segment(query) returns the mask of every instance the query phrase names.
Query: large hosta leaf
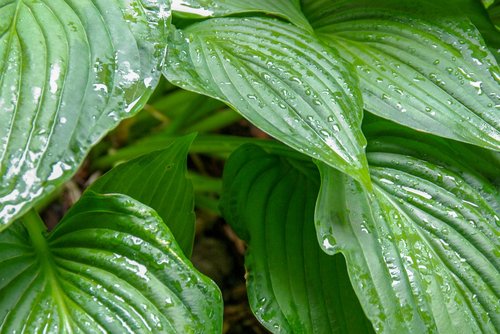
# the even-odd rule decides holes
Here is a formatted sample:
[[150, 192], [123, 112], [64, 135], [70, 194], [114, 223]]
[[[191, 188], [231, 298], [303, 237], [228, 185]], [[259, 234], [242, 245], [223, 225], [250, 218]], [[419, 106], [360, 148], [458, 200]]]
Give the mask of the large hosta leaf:
[[243, 13], [261, 12], [278, 16], [288, 20], [298, 26], [307, 29], [312, 29], [300, 9], [300, 5], [298, 0], [275, 0], [271, 1], [265, 0], [254, 0], [254, 1], [240, 0], [172, 0], [172, 9], [174, 13], [189, 14], [193, 14], [197, 16], [208, 17], [215, 17], [226, 16]]
[[[385, 122], [375, 128], [382, 129], [379, 135], [367, 127], [369, 137], [368, 156], [374, 187], [374, 193], [365, 192], [359, 183], [321, 164], [322, 186], [316, 210], [318, 236], [324, 250], [331, 254], [340, 252], [345, 255], [350, 276], [361, 303], [378, 332], [391, 333], [418, 333], [429, 332], [452, 333], [495, 333], [500, 331], [500, 223], [498, 215], [498, 190], [483, 176], [464, 164], [461, 156], [453, 154], [448, 143], [437, 138], [425, 138], [391, 126]], [[462, 154], [467, 159], [491, 165], [483, 171], [499, 169], [499, 163], [464, 150]]]
[[39, 224], [28, 216], [23, 217], [24, 224], [16, 223], [0, 234], [0, 333], [7, 333], [176, 333], [216, 333], [221, 331], [222, 303], [220, 293], [214, 283], [197, 272], [183, 254], [169, 230], [153, 210], [124, 195], [103, 195], [87, 192], [46, 239]]
[[193, 186], [186, 176], [187, 172], [186, 159], [189, 148], [195, 136], [190, 135], [176, 140], [168, 144], [164, 144], [164, 150], [153, 152], [117, 166], [96, 181], [89, 189], [98, 193], [118, 193], [125, 194], [154, 209], [167, 225], [186, 256], [190, 257], [193, 243], [195, 223]]
[[361, 0], [351, 1], [331, 1], [306, 1], [305, 9], [319, 37], [337, 49], [341, 55], [353, 63], [358, 71], [366, 109], [370, 112], [413, 128], [491, 149], [500, 150], [500, 70], [494, 58], [485, 45], [478, 31], [468, 20], [452, 15], [448, 17], [442, 6], [433, 8], [430, 1], [417, 2], [384, 0], [370, 1]]
[[341, 170], [367, 185], [369, 181], [364, 153], [365, 140], [360, 130], [362, 114], [361, 98], [355, 78], [350, 71], [350, 67], [332, 49], [326, 48], [311, 35], [291, 25], [274, 19], [262, 18], [223, 18], [208, 20], [191, 26], [183, 32], [178, 31], [173, 38], [171, 53], [164, 71], [166, 77], [176, 85], [225, 101], [258, 127], [290, 146]]
[[224, 173], [224, 187], [222, 205], [224, 216], [242, 238], [247, 241], [248, 247], [245, 261], [249, 299], [252, 309], [262, 323], [270, 330], [275, 333], [371, 333], [373, 329], [363, 312], [355, 295], [347, 275], [344, 258], [340, 254], [330, 256], [323, 253], [317, 243], [314, 225], [314, 208], [319, 188], [319, 176], [314, 164], [267, 153], [257, 146], [247, 145], [237, 150], [228, 160]]
[[72, 175], [92, 145], [123, 118], [131, 115], [143, 104], [156, 84], [159, 76], [158, 69], [165, 53], [166, 22], [168, 11], [167, 0], [154, 1], [144, 0], [116, 1], [100, 0], [0, 0], [0, 231], [15, 218], [29, 209], [34, 203]]

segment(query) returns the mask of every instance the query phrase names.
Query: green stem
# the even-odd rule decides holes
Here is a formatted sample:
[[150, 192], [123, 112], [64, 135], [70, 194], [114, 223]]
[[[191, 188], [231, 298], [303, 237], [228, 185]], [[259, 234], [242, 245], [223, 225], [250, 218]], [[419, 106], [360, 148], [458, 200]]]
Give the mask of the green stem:
[[62, 290], [58, 280], [57, 274], [55, 269], [56, 265], [45, 236], [47, 232], [46, 226], [36, 211], [33, 209], [22, 217], [22, 222], [27, 231], [32, 242], [33, 248], [39, 260], [41, 272], [45, 273], [46, 284], [52, 293], [53, 298], [58, 310], [59, 316], [63, 324], [64, 329], [66, 333], [73, 333], [71, 322], [68, 316], [69, 312], [68, 312], [65, 300], [65, 294]]
[[200, 209], [202, 209], [208, 211], [213, 214], [219, 215], [220, 217], [221, 213], [219, 209], [219, 200], [216, 199], [208, 195], [199, 194], [195, 194], [195, 205]]
[[194, 191], [199, 193], [202, 192], [207, 192], [220, 194], [222, 190], [222, 179], [218, 178], [209, 177], [202, 175], [196, 173], [190, 172], [189, 177], [193, 183]]
[[238, 121], [242, 119], [241, 115], [231, 109], [226, 109], [215, 114], [205, 118], [198, 122], [186, 128], [185, 132], [190, 133], [194, 132], [198, 132], [202, 133], [221, 129]]
[[[26, 214], [22, 217], [22, 222], [28, 233], [33, 244], [33, 247], [37, 250], [37, 254], [46, 254], [50, 253], [46, 239], [44, 235], [47, 231], [46, 226], [36, 211], [33, 209]], [[44, 258], [47, 256], [42, 256], [40, 257]]]
[[[242, 145], [247, 144], [252, 144], [257, 145], [269, 152], [278, 154], [300, 160], [311, 160], [308, 157], [276, 141], [246, 137], [241, 137], [221, 135], [200, 135], [194, 141], [190, 149], [190, 153], [194, 153], [205, 154], [220, 157], [225, 159], [234, 151]], [[118, 162], [127, 161], [137, 157], [154, 151], [163, 149], [177, 138], [174, 136], [155, 136], [140, 141], [135, 144], [116, 151], [114, 154], [110, 154], [96, 160], [92, 165], [92, 169], [106, 169], [111, 167]]]
[[181, 114], [186, 112], [188, 107], [193, 100], [200, 95], [187, 91], [181, 90], [177, 90], [163, 97], [152, 103], [153, 107], [166, 115], [171, 118], [176, 117]]
[[162, 132], [163, 134], [168, 135], [174, 135], [182, 131], [181, 130], [212, 112], [224, 106], [224, 104], [218, 100], [214, 100], [204, 96], [198, 95], [193, 99], [189, 102], [189, 106], [186, 111], [179, 115], [175, 117], [172, 121]]

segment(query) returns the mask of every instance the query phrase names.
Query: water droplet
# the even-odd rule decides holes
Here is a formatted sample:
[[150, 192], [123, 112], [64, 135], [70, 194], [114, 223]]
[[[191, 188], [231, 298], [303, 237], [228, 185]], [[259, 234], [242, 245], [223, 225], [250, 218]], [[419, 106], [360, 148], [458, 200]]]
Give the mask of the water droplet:
[[473, 57], [472, 59], [475, 64], [479, 66], [483, 65], [483, 63], [478, 59]]
[[329, 253], [334, 251], [337, 248], [335, 240], [330, 236], [326, 236], [328, 237], [323, 238], [322, 245], [324, 250]]
[[292, 76], [291, 78], [290, 76], [290, 81], [296, 82], [297, 84], [301, 85], [302, 83], [302, 82], [298, 77]]
[[469, 84], [475, 88], [477, 92], [478, 95], [482, 95], [483, 94], [482, 87], [482, 82], [480, 81], [470, 81]]

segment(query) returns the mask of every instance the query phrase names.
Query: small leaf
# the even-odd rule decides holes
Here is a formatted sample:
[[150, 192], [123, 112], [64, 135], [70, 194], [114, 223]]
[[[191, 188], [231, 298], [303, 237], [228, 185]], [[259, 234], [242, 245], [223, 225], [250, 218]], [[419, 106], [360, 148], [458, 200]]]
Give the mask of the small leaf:
[[[361, 303], [379, 333], [418, 333], [422, 332], [463, 333], [493, 333], [500, 330], [500, 221], [495, 208], [499, 208], [498, 189], [449, 150], [449, 142], [420, 134], [408, 135], [407, 131], [383, 121], [376, 129], [385, 129], [378, 135], [369, 132], [368, 156], [374, 187], [374, 193], [366, 192], [358, 183], [324, 165], [320, 165], [322, 184], [316, 211], [318, 238], [325, 252], [332, 254], [340, 252], [345, 255], [350, 276]], [[489, 169], [499, 169], [498, 161]]]
[[94, 192], [103, 194], [110, 193], [119, 193], [127, 195], [155, 210], [167, 225], [186, 256], [190, 257], [193, 243], [195, 223], [193, 186], [186, 177], [187, 173], [186, 157], [190, 146], [195, 136], [191, 135], [177, 139], [166, 146], [163, 150], [153, 152], [117, 166], [96, 181], [89, 189]]
[[360, 130], [362, 114], [361, 99], [356, 80], [350, 71], [350, 66], [339, 58], [333, 49], [326, 48], [310, 34], [291, 25], [273, 19], [263, 18], [225, 18], [208, 20], [191, 26], [183, 32], [176, 31], [167, 65], [163, 72], [171, 82], [184, 88], [225, 101], [255, 125], [286, 144], [310, 156], [321, 160], [369, 186], [369, 180], [364, 152], [365, 140]]
[[370, 2], [358, 0], [347, 3], [340, 1], [329, 1], [319, 13], [314, 7], [305, 9], [319, 38], [337, 49], [342, 56], [354, 64], [359, 75], [365, 104], [365, 109], [377, 115], [419, 130], [495, 150], [500, 150], [500, 120], [498, 116], [500, 105], [500, 69], [476, 28], [466, 19], [453, 15], [447, 17], [440, 6], [432, 6], [429, 1], [420, 2], [379, 0]]
[[374, 332], [371, 324], [366, 318], [349, 281], [345, 266], [345, 261], [342, 255], [329, 256], [323, 253], [317, 243], [314, 225], [314, 207], [319, 188], [319, 176], [314, 164], [267, 153], [257, 146], [247, 145], [237, 150], [227, 162], [224, 172], [224, 189], [221, 201], [224, 216], [241, 237], [247, 241], [248, 247], [245, 262], [247, 273], [247, 286], [251, 308], [261, 322], [271, 331], [275, 333], [367, 333]]
[[281, 0], [256, 0], [252, 1], [242, 0], [172, 0], [172, 9], [174, 13], [183, 14], [192, 14], [203, 17], [215, 17], [228, 16], [236, 14], [258, 12], [274, 15], [284, 18], [297, 26], [309, 30], [313, 30], [301, 11], [299, 1]]
[[488, 15], [488, 13], [482, 5], [476, 0], [448, 0], [442, 4], [448, 9], [450, 8], [455, 8], [458, 14], [466, 15], [479, 30], [487, 45], [490, 51], [495, 57], [498, 63], [500, 63], [500, 43], [499, 22], [495, 26], [493, 23], [494, 18]]
[[82, 198], [68, 213], [60, 224], [45, 238], [33, 223], [44, 224], [24, 217], [24, 224], [16, 223], [0, 234], [0, 332], [5, 333], [29, 332], [70, 333], [220, 333], [222, 329], [222, 302], [220, 292], [213, 282], [197, 272], [183, 254], [167, 227], [153, 210], [124, 195], [100, 195], [87, 191]]
[[160, 76], [159, 68], [165, 56], [165, 42], [169, 0], [150, 1], [146, 0], [114, 1], [102, 0], [42, 0], [38, 1], [0, 0], [0, 231], [44, 197], [72, 176], [91, 147], [121, 120], [134, 114], [145, 102], [155, 86]]
[[500, 29], [500, 2], [499, 0], [495, 0], [493, 1], [483, 1], [485, 6], [487, 9], [492, 22], [499, 31]]

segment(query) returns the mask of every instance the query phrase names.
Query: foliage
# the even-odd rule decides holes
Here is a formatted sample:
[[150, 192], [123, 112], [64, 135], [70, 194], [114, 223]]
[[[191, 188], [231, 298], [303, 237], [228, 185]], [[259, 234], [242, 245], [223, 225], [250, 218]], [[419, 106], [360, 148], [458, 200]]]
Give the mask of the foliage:
[[[98, 332], [127, 333], [151, 332], [216, 333], [222, 331], [222, 297], [217, 287], [190, 264], [195, 227], [194, 203], [201, 210], [219, 211], [248, 246], [246, 260], [249, 301], [256, 316], [271, 332], [326, 333], [412, 333], [437, 332], [500, 333], [500, 177], [500, 89], [498, 1], [294, 0], [256, 1], [198, 0], [92, 0], [0, 0], [0, 332]], [[47, 231], [37, 212], [73, 176], [88, 156], [94, 169], [114, 168], [91, 185], [52, 232]], [[187, 171], [186, 157], [191, 153], [227, 160], [221, 180]], [[219, 131], [243, 117], [276, 140], [262, 140], [224, 135]]]

